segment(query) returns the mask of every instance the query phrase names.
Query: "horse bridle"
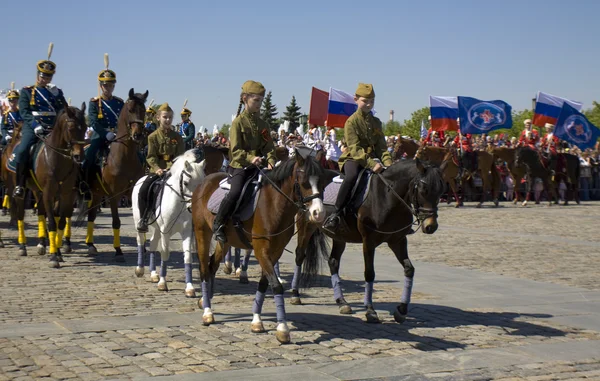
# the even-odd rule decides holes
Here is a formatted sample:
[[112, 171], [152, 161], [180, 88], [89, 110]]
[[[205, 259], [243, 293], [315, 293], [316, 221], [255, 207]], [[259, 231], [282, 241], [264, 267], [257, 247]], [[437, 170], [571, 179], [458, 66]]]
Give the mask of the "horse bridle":
[[[131, 136], [131, 132], [133, 124], [139, 124], [143, 126], [144, 125], [144, 121], [136, 118], [132, 119], [131, 118], [131, 114], [136, 114], [128, 110], [127, 130], [126, 134], [121, 136], [117, 136], [115, 140], [112, 142], [120, 141], [124, 139], [129, 140], [134, 140]], [[135, 100], [131, 99], [126, 102], [134, 102], [135, 104]]]
[[417, 192], [419, 183], [426, 184], [426, 183], [423, 179], [419, 179], [419, 181], [411, 181], [414, 183], [411, 190], [409, 185], [409, 198], [413, 207], [412, 214], [418, 219], [419, 223], [429, 218], [438, 218], [438, 213], [437, 215], [438, 210], [437, 206], [430, 208], [425, 207], [420, 205], [418, 196]]
[[[264, 176], [262, 177], [267, 179], [275, 190], [286, 198], [290, 202], [296, 206], [301, 212], [306, 212], [308, 209], [306, 204], [317, 198], [323, 199], [323, 193], [321, 192], [312, 194], [306, 197], [303, 196], [300, 185], [298, 181], [298, 176], [296, 176], [294, 184], [294, 190], [295, 196], [299, 200], [295, 201], [287, 195], [263, 172], [261, 168], [257, 166], [258, 170]], [[297, 168], [295, 173], [300, 172], [304, 173], [306, 171], [301, 168]]]
[[45, 147], [49, 148], [57, 154], [69, 159], [73, 159], [72, 149], [73, 145], [77, 144], [84, 145], [88, 144], [90, 142], [87, 140], [75, 140], [71, 139], [71, 132], [68, 124], [76, 124], [76, 119], [71, 118], [67, 118], [65, 123], [67, 123], [66, 130], [68, 139], [66, 139], [67, 144], [67, 148], [55, 147], [47, 143], [47, 136], [42, 136], [38, 135], [38, 139], [39, 137], [44, 143]]

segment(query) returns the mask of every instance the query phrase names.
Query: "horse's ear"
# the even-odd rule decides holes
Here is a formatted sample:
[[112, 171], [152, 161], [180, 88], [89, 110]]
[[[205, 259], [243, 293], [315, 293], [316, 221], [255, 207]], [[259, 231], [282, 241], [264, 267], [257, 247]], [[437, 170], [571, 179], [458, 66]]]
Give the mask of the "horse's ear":
[[425, 167], [419, 158], [416, 158], [415, 161], [416, 167], [418, 171], [422, 174], [426, 173], [425, 172]]
[[72, 108], [69, 106], [68, 105], [65, 109], [66, 112], [69, 118], [74, 119], [76, 116], [74, 112], [73, 113], [73, 108]]
[[143, 100], [145, 104], [145, 100], [146, 101], [149, 94], [148, 90], [147, 89], [143, 95]]
[[84, 102], [82, 102], [81, 109], [82, 113], [86, 114], [85, 113], [86, 109], [86, 103]]
[[301, 167], [303, 167], [305, 162], [305, 160], [304, 158], [296, 148], [295, 150], [295, 156], [294, 154], [297, 164]]
[[186, 160], [184, 163], [184, 164], [186, 171], [192, 172], [191, 171], [193, 170], [192, 166], [189, 162], [189, 161]]
[[134, 98], [135, 92], [134, 93], [134, 88], [131, 88], [128, 95], [129, 96], [129, 100], [130, 99]]

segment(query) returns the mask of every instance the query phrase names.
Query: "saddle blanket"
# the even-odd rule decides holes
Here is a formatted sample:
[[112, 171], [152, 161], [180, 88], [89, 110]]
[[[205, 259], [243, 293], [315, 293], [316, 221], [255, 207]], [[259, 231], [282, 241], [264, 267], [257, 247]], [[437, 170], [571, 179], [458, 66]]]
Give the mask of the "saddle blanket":
[[[233, 214], [237, 215], [241, 221], [245, 221], [251, 218], [255, 211], [260, 192], [260, 189], [256, 190], [256, 185], [254, 185], [251, 195], [246, 197], [242, 202], [239, 208]], [[214, 191], [209, 200], [207, 207], [209, 211], [214, 214], [217, 214], [222, 201], [229, 192], [230, 186], [226, 178], [220, 182], [220, 186]], [[245, 192], [249, 194], [249, 191]]]
[[[43, 143], [40, 139], [34, 144], [32, 145], [29, 151], [29, 161], [28, 166], [35, 174], [35, 165], [38, 156], [41, 150]], [[11, 172], [16, 173], [16, 164], [14, 161], [14, 155], [10, 155], [12, 156], [7, 161], [5, 166], [7, 170]], [[19, 143], [13, 148], [17, 149]]]
[[[335, 205], [340, 188], [343, 181], [342, 177], [337, 175], [329, 185], [325, 188], [324, 193], [323, 203], [326, 205]], [[363, 182], [356, 191], [356, 195], [352, 198], [356, 201], [354, 201], [354, 207], [357, 208], [365, 201], [367, 197], [369, 192], [369, 188], [372, 176], [372, 172], [369, 172], [365, 182], [365, 175], [363, 174], [362, 178], [357, 181]]]

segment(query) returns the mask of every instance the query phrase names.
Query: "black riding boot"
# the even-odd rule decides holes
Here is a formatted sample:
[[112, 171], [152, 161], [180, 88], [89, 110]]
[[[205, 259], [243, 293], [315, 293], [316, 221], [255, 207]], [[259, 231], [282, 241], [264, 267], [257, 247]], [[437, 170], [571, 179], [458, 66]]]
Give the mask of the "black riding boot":
[[93, 168], [87, 167], [83, 167], [81, 173], [81, 179], [79, 188], [81, 193], [83, 194], [83, 198], [85, 202], [92, 200], [91, 187], [91, 182], [93, 174], [94, 173]]
[[335, 232], [338, 228], [340, 223], [341, 215], [343, 213], [345, 205], [346, 205], [351, 192], [354, 185], [349, 181], [345, 180], [340, 187], [337, 197], [336, 202], [336, 209], [327, 219], [323, 224], [323, 228], [331, 232]]
[[157, 175], [147, 177], [140, 189], [138, 196], [138, 208], [140, 212], [140, 219], [137, 224], [136, 228], [138, 232], [143, 233], [148, 232], [148, 222], [150, 215], [150, 211], [148, 207], [149, 201], [149, 189], [152, 184], [156, 179]]
[[217, 241], [224, 243], [227, 241], [225, 233], [225, 227], [229, 219], [230, 215], [235, 207], [237, 200], [227, 195], [223, 200], [220, 205], [218, 212], [213, 222], [213, 232]]
[[18, 198], [23, 198], [25, 194], [26, 169], [26, 165], [23, 163], [18, 163], [16, 169], [16, 181], [17, 183], [13, 193], [13, 197]]

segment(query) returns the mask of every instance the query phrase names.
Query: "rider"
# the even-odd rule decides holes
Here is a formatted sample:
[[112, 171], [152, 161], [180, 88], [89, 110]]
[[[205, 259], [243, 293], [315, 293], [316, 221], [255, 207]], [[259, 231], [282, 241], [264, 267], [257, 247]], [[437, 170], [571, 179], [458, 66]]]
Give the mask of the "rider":
[[[477, 155], [473, 149], [472, 134], [462, 134], [459, 129], [458, 133], [453, 142], [453, 146], [459, 147], [461, 151], [460, 160], [460, 166], [462, 170], [466, 170], [472, 172], [477, 170]], [[461, 178], [463, 177], [461, 174]]]
[[35, 85], [25, 87], [21, 90], [19, 100], [19, 111], [23, 121], [20, 142], [13, 152], [14, 161], [16, 165], [16, 179], [17, 183], [12, 197], [23, 197], [26, 178], [26, 171], [29, 158], [29, 149], [34, 145], [37, 140], [36, 136], [50, 131], [55, 123], [56, 117], [67, 105], [62, 90], [54, 85], [50, 84], [56, 69], [56, 64], [50, 60], [51, 50], [47, 60], [42, 60], [37, 63], [37, 77]]
[[189, 109], [184, 107], [181, 112], [181, 117], [182, 121], [178, 129], [179, 134], [182, 136], [185, 145], [185, 149], [188, 150], [194, 148], [195, 129], [195, 125], [190, 119], [192, 113]]
[[532, 122], [529, 118], [524, 121], [525, 129], [521, 133], [518, 144], [520, 146], [527, 146], [535, 150], [536, 146], [540, 139], [539, 136], [538, 131], [532, 128]]
[[85, 154], [86, 158], [83, 167], [83, 179], [82, 186], [85, 200], [91, 200], [91, 195], [89, 187], [96, 172], [96, 160], [99, 152], [104, 153], [110, 143], [116, 139], [117, 126], [120, 113], [124, 105], [124, 101], [120, 98], [113, 95], [116, 82], [116, 75], [114, 71], [108, 69], [108, 59], [105, 55], [105, 69], [98, 74], [99, 88], [100, 95], [91, 99], [89, 103], [88, 112], [88, 122], [90, 126], [94, 131], [91, 138], [91, 143]]
[[[433, 127], [430, 127], [427, 132], [427, 135], [424, 141], [425, 144], [429, 146], [439, 147], [443, 147], [446, 139], [444, 131], [437, 131], [433, 130]], [[431, 124], [431, 116], [428, 116], [428, 120], [429, 120]]]
[[2, 116], [1, 131], [2, 135], [2, 139], [0, 143], [0, 146], [4, 147], [4, 146], [8, 145], [12, 138], [14, 130], [23, 120], [20, 115], [18, 108], [19, 92], [16, 90], [12, 89], [8, 92], [7, 97], [9, 104], [9, 109], [4, 112]]
[[153, 182], [168, 171], [172, 165], [175, 158], [185, 152], [184, 144], [180, 135], [174, 131], [172, 125], [173, 115], [173, 111], [167, 103], [163, 103], [158, 110], [157, 118], [159, 123], [159, 128], [148, 137], [148, 152], [146, 160], [153, 175], [148, 175], [140, 189], [139, 194], [138, 205], [141, 217], [136, 227], [138, 232], [148, 232], [148, 221], [152, 207], [148, 207], [148, 191]]
[[145, 128], [147, 131], [148, 135], [152, 133], [157, 130], [157, 126], [155, 122], [156, 111], [151, 107], [148, 107], [146, 110], [145, 121], [146, 119]]
[[[242, 189], [246, 181], [257, 174], [258, 168], [263, 162], [263, 157], [267, 157], [268, 169], [273, 169], [276, 163], [275, 148], [270, 133], [270, 126], [260, 118], [260, 110], [265, 93], [265, 87], [259, 82], [250, 80], [243, 83], [237, 115], [230, 128], [230, 145], [229, 150], [230, 162], [227, 170], [229, 174], [230, 191], [221, 203], [219, 210], [213, 222], [213, 230], [216, 240], [222, 243], [226, 242], [225, 229], [228, 220], [233, 212], [237, 202], [241, 195]], [[240, 113], [243, 104], [245, 110]]]
[[351, 191], [357, 181], [362, 169], [366, 168], [375, 173], [379, 173], [386, 167], [392, 165], [392, 159], [387, 147], [380, 119], [374, 116], [371, 112], [374, 106], [375, 98], [374, 88], [371, 84], [359, 83], [354, 98], [358, 109], [346, 120], [344, 128], [344, 139], [348, 147], [341, 155], [338, 163], [345, 176], [343, 182], [340, 187], [335, 206], [336, 210], [325, 222], [323, 227], [330, 231], [335, 231], [338, 227], [342, 211], [348, 200]]
[[545, 124], [546, 133], [542, 139], [541, 144], [541, 148], [542, 152], [548, 161], [549, 163], [549, 167], [553, 173], [555, 173], [557, 164], [558, 153], [558, 149], [561, 143], [560, 139], [554, 135], [554, 125], [549, 123]]

